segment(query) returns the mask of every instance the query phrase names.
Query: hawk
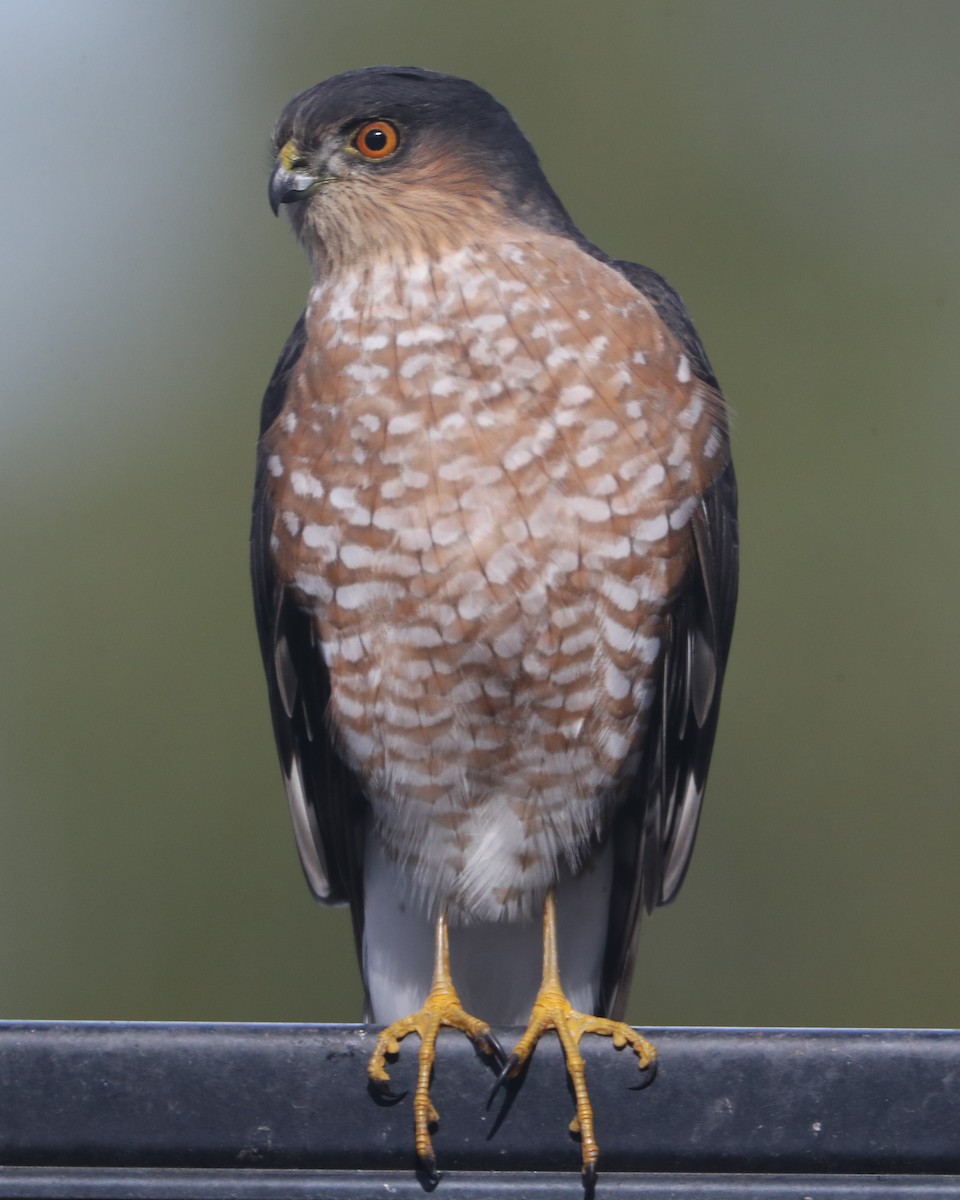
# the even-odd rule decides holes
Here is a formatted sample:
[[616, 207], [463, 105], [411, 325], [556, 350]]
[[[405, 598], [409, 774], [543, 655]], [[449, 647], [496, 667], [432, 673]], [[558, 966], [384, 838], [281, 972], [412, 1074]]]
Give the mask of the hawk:
[[[257, 623], [279, 756], [304, 873], [317, 900], [350, 904], [370, 1021], [384, 1025], [368, 1068], [372, 1084], [388, 1091], [386, 1059], [413, 1030], [421, 1039], [414, 1136], [422, 1167], [435, 1178], [429, 1081], [439, 1026], [456, 1026], [503, 1063], [501, 1080], [516, 1075], [546, 1028], [560, 1035], [574, 1088], [585, 1181], [594, 1180], [598, 1152], [578, 1041], [588, 1031], [635, 1049], [642, 1069], [653, 1067], [655, 1049], [621, 1019], [634, 963], [640, 914], [674, 898], [690, 859], [715, 732], [737, 590], [736, 494], [725, 405], [702, 345], [679, 297], [654, 270], [608, 257], [575, 227], [510, 113], [473, 82], [415, 68], [377, 67], [341, 73], [294, 98], [278, 120], [269, 196], [275, 213], [283, 206], [313, 268], [306, 308], [285, 346], [263, 399], [252, 529], [252, 567]], [[504, 1057], [489, 1025], [528, 1025], [512, 1054]]]

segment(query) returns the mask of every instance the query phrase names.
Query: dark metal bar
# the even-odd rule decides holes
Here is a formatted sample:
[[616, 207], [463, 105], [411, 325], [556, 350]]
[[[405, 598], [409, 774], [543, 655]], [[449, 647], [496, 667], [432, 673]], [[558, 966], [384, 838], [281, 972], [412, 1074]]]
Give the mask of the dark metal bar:
[[[411, 1097], [391, 1106], [375, 1102], [366, 1089], [365, 1063], [373, 1044], [370, 1029], [350, 1026], [207, 1025], [0, 1022], [0, 1196], [120, 1196], [352, 1197], [379, 1193], [386, 1178], [399, 1196], [423, 1195], [413, 1171]], [[933, 1031], [736, 1030], [670, 1029], [647, 1031], [658, 1047], [661, 1065], [655, 1083], [641, 1091], [630, 1090], [640, 1078], [631, 1052], [616, 1052], [607, 1039], [589, 1038], [582, 1045], [601, 1147], [602, 1195], [706, 1197], [721, 1200], [737, 1195], [792, 1196], [960, 1197], [960, 1033]], [[557, 1040], [543, 1040], [522, 1083], [485, 1109], [494, 1072], [461, 1035], [443, 1035], [432, 1094], [442, 1120], [434, 1140], [446, 1197], [574, 1195], [579, 1149], [566, 1127], [574, 1109]], [[417, 1045], [411, 1037], [392, 1070], [397, 1090], [413, 1087]]]

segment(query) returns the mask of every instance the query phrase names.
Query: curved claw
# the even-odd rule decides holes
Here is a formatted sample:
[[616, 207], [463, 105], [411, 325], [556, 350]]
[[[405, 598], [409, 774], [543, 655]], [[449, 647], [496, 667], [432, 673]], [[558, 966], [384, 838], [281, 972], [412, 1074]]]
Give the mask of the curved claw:
[[502, 1068], [489, 1094], [487, 1105], [488, 1109], [499, 1091], [518, 1068], [520, 1060], [516, 1053], [512, 1053], [503, 1060]]
[[584, 1195], [584, 1200], [592, 1200], [595, 1191], [597, 1180], [597, 1169], [595, 1161], [583, 1164], [581, 1173]]
[[629, 1090], [643, 1090], [651, 1085], [654, 1081], [657, 1075], [658, 1069], [658, 1059], [653, 1059], [647, 1066], [641, 1067], [642, 1077], [639, 1083], [630, 1087]]
[[482, 1044], [479, 1044], [479, 1048], [485, 1053], [493, 1057], [502, 1066], [506, 1060], [506, 1054], [498, 1038], [494, 1035], [492, 1031], [488, 1031], [482, 1038]]
[[370, 1078], [367, 1085], [377, 1100], [393, 1103], [400, 1101], [408, 1094], [406, 1089], [398, 1094], [392, 1090], [389, 1079], [376, 1079]]
[[439, 1183], [442, 1177], [442, 1173], [438, 1170], [436, 1158], [431, 1154], [429, 1157], [423, 1156], [419, 1158], [419, 1171], [423, 1180], [425, 1190], [432, 1191]]

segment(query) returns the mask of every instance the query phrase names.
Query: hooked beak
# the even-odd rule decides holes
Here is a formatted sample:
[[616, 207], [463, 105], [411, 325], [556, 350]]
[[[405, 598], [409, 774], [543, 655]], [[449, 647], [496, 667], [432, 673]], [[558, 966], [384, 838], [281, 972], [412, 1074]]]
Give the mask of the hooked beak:
[[293, 203], [304, 199], [319, 182], [315, 176], [303, 171], [291, 171], [279, 160], [271, 173], [269, 184], [269, 200], [274, 215], [278, 214], [280, 205]]
[[288, 141], [278, 152], [276, 163], [270, 177], [269, 186], [269, 200], [274, 215], [278, 214], [280, 205], [294, 203], [306, 198], [320, 184], [320, 179], [313, 173], [308, 170], [306, 161], [299, 149], [293, 141]]

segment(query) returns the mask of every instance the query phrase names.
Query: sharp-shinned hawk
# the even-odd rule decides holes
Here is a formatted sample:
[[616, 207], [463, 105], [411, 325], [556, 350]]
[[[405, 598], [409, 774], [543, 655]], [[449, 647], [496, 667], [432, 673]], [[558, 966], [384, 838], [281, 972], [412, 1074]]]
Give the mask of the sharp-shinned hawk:
[[452, 1024], [503, 1059], [487, 1024], [529, 1024], [500, 1078], [515, 1074], [547, 1027], [560, 1033], [575, 1088], [584, 1177], [594, 1179], [598, 1152], [577, 1044], [583, 1031], [606, 1033], [652, 1067], [654, 1048], [621, 1021], [634, 962], [640, 913], [673, 899], [692, 850], [714, 736], [737, 589], [736, 494], [725, 404], [701, 343], [678, 295], [651, 269], [610, 258], [578, 232], [509, 112], [472, 82], [418, 69], [379, 67], [339, 74], [290, 101], [276, 128], [270, 203], [284, 206], [314, 271], [306, 307], [281, 356], [264, 398], [254, 501], [252, 557], [256, 613], [278, 749], [303, 868], [318, 900], [351, 905], [370, 1021], [388, 1023], [368, 1068], [374, 1085], [387, 1089], [385, 1058], [411, 1030], [421, 1034], [421, 1071], [414, 1101], [417, 1151], [427, 1172], [434, 1173], [428, 1088], [437, 1028]]

